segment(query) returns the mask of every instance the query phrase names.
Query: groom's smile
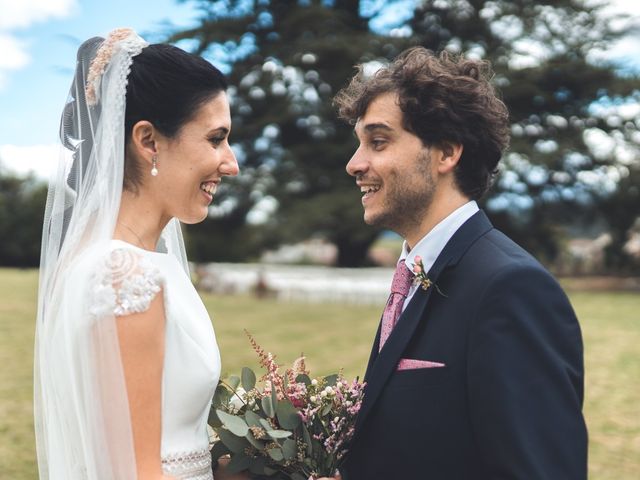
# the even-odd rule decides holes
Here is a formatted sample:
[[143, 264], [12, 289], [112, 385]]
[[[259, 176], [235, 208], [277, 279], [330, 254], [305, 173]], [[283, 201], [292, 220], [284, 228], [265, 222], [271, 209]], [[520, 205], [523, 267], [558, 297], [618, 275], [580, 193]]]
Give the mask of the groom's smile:
[[369, 185], [359, 182], [356, 183], [360, 186], [361, 193], [363, 194], [362, 199], [363, 206], [367, 204], [367, 202], [371, 200], [374, 195], [381, 189], [381, 185], [377, 184]]
[[368, 224], [391, 229], [400, 234], [408, 234], [407, 228], [413, 228], [420, 223], [416, 216], [422, 217], [430, 202], [434, 187], [429, 150], [415, 134], [406, 130], [403, 125], [403, 114], [398, 104], [396, 93], [383, 93], [372, 100], [363, 116], [356, 123], [355, 134], [360, 143], [358, 148], [346, 166], [347, 172], [356, 178], [356, 183], [362, 194], [362, 203], [364, 210], [364, 220]]

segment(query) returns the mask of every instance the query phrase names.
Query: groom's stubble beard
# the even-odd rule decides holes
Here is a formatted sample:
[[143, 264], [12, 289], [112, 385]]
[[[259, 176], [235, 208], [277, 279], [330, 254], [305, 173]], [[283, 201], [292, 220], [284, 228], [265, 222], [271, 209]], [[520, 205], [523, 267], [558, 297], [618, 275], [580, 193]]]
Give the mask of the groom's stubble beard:
[[418, 153], [414, 162], [415, 168], [409, 172], [392, 171], [385, 183], [385, 197], [380, 214], [366, 221], [369, 225], [392, 230], [405, 238], [407, 233], [416, 229], [421, 223], [432, 203], [435, 191], [435, 184], [431, 171], [431, 156], [428, 148], [424, 148]]

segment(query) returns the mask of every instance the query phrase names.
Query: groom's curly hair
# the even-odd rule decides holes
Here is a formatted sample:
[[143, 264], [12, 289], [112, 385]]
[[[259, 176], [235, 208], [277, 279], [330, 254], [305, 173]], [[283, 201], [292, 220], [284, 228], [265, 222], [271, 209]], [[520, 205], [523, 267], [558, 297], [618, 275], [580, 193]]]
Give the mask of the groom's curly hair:
[[336, 95], [334, 102], [341, 117], [353, 125], [365, 114], [370, 103], [379, 95], [390, 92], [397, 92], [399, 105], [403, 115], [403, 127], [420, 138], [425, 146], [436, 146], [447, 152], [449, 144], [463, 144], [463, 152], [455, 172], [456, 183], [461, 192], [473, 200], [483, 196], [489, 188], [498, 171], [497, 166], [503, 152], [508, 147], [510, 127], [507, 108], [499, 98], [490, 82], [492, 74], [490, 64], [485, 61], [468, 60], [461, 56], [454, 56], [445, 51], [437, 55], [423, 47], [414, 47], [403, 52], [389, 65], [379, 69], [374, 75], [367, 75], [364, 65], [358, 66], [358, 71], [349, 84]]

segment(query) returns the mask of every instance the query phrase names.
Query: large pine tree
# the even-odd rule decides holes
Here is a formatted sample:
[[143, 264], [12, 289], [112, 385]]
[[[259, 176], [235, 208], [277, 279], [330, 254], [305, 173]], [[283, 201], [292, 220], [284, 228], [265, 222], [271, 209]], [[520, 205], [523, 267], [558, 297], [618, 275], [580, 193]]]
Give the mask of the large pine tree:
[[[604, 195], [602, 186], [615, 187], [615, 178], [637, 167], [638, 124], [610, 107], [638, 97], [638, 78], [619, 76], [611, 65], [597, 64], [589, 56], [597, 49], [604, 49], [618, 34], [595, 7], [576, 0], [549, 1], [441, 0], [418, 2], [397, 1], [385, 2], [346, 0], [221, 1], [196, 0], [202, 11], [201, 23], [195, 28], [174, 34], [172, 41], [191, 40], [197, 53], [218, 60], [223, 58], [229, 63], [233, 122], [232, 142], [236, 144], [242, 171], [241, 177], [227, 185], [227, 199], [210, 220], [190, 229], [191, 248], [197, 259], [239, 259], [269, 244], [306, 238], [318, 232], [338, 246], [340, 266], [362, 265], [368, 248], [380, 232], [363, 224], [358, 192], [343, 168], [356, 147], [350, 128], [337, 120], [331, 99], [353, 74], [356, 63], [389, 60], [407, 46], [419, 44], [436, 51], [444, 49], [490, 60], [496, 72], [495, 81], [510, 109], [513, 127], [512, 146], [502, 165], [502, 176], [486, 201], [494, 221], [526, 247], [550, 258], [555, 254], [554, 224], [567, 220], [567, 206], [590, 208]], [[277, 207], [262, 225], [247, 225], [247, 213], [254, 217], [275, 198]], [[617, 151], [595, 152], [589, 145], [603, 135], [621, 145]], [[620, 148], [633, 160], [621, 165]], [[371, 24], [383, 25], [373, 31]]]

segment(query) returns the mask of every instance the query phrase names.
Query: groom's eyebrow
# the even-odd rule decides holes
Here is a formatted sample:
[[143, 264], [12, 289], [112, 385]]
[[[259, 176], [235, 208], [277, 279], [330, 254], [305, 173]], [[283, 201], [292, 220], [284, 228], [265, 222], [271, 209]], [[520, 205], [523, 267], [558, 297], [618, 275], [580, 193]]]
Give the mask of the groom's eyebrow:
[[392, 132], [393, 128], [383, 123], [373, 123], [371, 124], [367, 124], [364, 128], [365, 132], [370, 133], [377, 130], [382, 130], [388, 132]]
[[[365, 134], [371, 134], [379, 130], [383, 131], [387, 133], [391, 133], [394, 131], [393, 128], [383, 123], [372, 123], [364, 126], [363, 129]], [[352, 132], [355, 137], [359, 138], [355, 128]]]

